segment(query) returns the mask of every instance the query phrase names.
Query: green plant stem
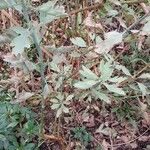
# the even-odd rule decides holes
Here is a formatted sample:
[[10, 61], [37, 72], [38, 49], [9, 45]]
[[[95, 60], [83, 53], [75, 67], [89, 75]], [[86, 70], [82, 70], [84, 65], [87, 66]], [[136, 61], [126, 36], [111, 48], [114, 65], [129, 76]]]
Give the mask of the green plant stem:
[[44, 91], [45, 82], [44, 69], [44, 63], [43, 59], [42, 50], [38, 44], [35, 34], [34, 28], [31, 34], [32, 38], [37, 50], [39, 57], [40, 69], [41, 81], [42, 89], [42, 93], [41, 108], [41, 120], [40, 129], [40, 133], [41, 137], [43, 137], [43, 133], [44, 123], [44, 112], [45, 106]]
[[29, 27], [30, 29], [31, 27], [31, 36], [34, 43], [36, 47], [39, 57], [38, 59], [39, 59], [40, 68], [41, 82], [42, 93], [41, 108], [41, 120], [39, 132], [40, 134], [40, 138], [43, 138], [44, 136], [43, 130], [44, 126], [44, 112], [45, 106], [44, 91], [45, 82], [44, 69], [45, 71], [44, 66], [44, 64], [42, 50], [39, 45], [38, 42], [37, 38], [36, 37], [35, 30], [33, 26], [34, 25], [31, 25], [28, 13], [25, 2], [25, 0], [20, 1], [22, 2], [24, 16], [26, 20]]

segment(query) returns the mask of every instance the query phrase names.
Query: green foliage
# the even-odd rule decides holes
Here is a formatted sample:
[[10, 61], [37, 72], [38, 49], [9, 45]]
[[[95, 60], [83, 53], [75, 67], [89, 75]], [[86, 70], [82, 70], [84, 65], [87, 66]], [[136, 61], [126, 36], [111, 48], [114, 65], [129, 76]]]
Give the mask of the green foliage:
[[38, 126], [33, 117], [35, 117], [31, 111], [29, 109], [21, 107], [18, 105], [13, 105], [9, 103], [4, 102], [0, 102], [0, 143], [0, 149], [11, 150], [17, 149], [20, 150], [31, 150], [36, 149], [36, 145], [37, 144], [33, 143], [33, 138], [35, 138], [38, 133]]
[[14, 96], [16, 94], [12, 92], [11, 93], [7, 91], [0, 88], [0, 102], [6, 102], [4, 101], [10, 102]]
[[73, 44], [78, 46], [81, 47], [86, 47], [86, 42], [80, 37], [75, 37], [77, 38], [72, 38], [70, 39]]
[[19, 53], [21, 54], [23, 53], [25, 48], [30, 48], [31, 42], [31, 38], [28, 37], [30, 37], [30, 33], [28, 29], [25, 29], [21, 27], [15, 27], [11, 29], [13, 30], [12, 31], [16, 32], [18, 35], [18, 36], [14, 38], [11, 42], [11, 44], [10, 44], [13, 48], [12, 50], [13, 54], [18, 55]]
[[14, 8], [20, 12], [22, 12], [22, 6], [20, 2], [20, 0], [8, 0], [10, 1], [4, 0], [0, 0], [0, 9]]
[[[122, 82], [122, 81], [126, 80], [127, 76], [131, 75], [126, 67], [119, 64], [108, 58], [108, 60], [106, 61], [102, 60], [98, 68], [100, 73], [100, 77], [95, 74], [89, 69], [84, 66], [82, 66], [82, 70], [80, 70], [81, 78], [84, 81], [79, 81], [74, 84], [74, 88], [75, 87], [79, 89], [85, 90], [89, 89], [89, 94], [108, 103], [111, 103], [109, 96], [109, 93], [113, 93], [111, 92], [121, 95], [126, 95], [122, 88], [118, 87], [118, 83]], [[116, 73], [116, 69], [120, 71], [120, 70], [125, 74], [124, 78], [123, 76], [114, 76], [113, 78], [113, 74], [114, 70]], [[103, 88], [105, 87], [106, 89]], [[106, 90], [107, 88], [107, 92]]]
[[43, 4], [37, 8], [37, 12], [38, 10], [40, 14], [39, 16], [41, 25], [42, 24], [45, 24], [51, 22], [56, 19], [57, 19], [66, 15], [65, 11], [63, 6], [56, 6], [56, 2], [58, 1], [48, 1], [48, 2]]
[[71, 130], [73, 133], [73, 137], [77, 140], [78, 140], [84, 145], [85, 145], [89, 144], [92, 140], [92, 135], [89, 133], [87, 131], [85, 127], [76, 127]]
[[68, 104], [69, 106], [70, 102], [74, 96], [75, 95], [68, 95], [65, 99], [65, 96], [60, 93], [58, 93], [58, 94], [55, 98], [51, 99], [52, 104], [51, 108], [55, 110], [57, 110], [56, 116], [57, 118], [64, 112], [65, 113], [69, 113], [69, 110], [67, 106]]
[[124, 102], [121, 106], [117, 106], [117, 107], [112, 109], [112, 112], [116, 113], [116, 115], [118, 118], [118, 119], [122, 121], [127, 120], [131, 122], [135, 121], [136, 117], [136, 115], [139, 115], [137, 114], [138, 108], [134, 107], [136, 106], [131, 106], [128, 102]]
[[123, 33], [121, 33], [114, 31], [112, 31], [104, 34], [105, 40], [104, 40], [97, 44], [95, 51], [96, 52], [100, 54], [106, 54], [116, 45], [122, 42], [123, 38]]

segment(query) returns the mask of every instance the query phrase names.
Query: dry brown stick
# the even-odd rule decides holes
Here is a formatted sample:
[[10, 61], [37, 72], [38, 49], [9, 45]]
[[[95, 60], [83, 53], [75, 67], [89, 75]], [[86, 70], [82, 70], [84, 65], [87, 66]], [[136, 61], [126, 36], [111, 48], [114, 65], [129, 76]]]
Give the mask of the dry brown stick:
[[73, 11], [68, 14], [68, 16], [71, 16], [78, 13], [83, 11], [87, 11], [88, 10], [89, 11], [97, 8], [101, 8], [103, 2], [99, 3], [98, 3], [91, 6], [87, 6], [83, 8]]
[[61, 144], [62, 148], [62, 150], [65, 150], [65, 146], [67, 142], [61, 137], [60, 136], [50, 135], [44, 134], [44, 137], [42, 137], [46, 140], [53, 141], [55, 141]]
[[10, 18], [10, 20], [14, 25], [19, 26], [21, 25], [11, 17], [10, 14], [9, 14], [4, 10], [1, 11], [3, 15], [4, 14], [9, 20]]
[[101, 3], [97, 3], [91, 6], [88, 6], [77, 10], [71, 11], [68, 15], [64, 17], [59, 19], [58, 22], [58, 24], [63, 20], [67, 18], [80, 12], [86, 11], [89, 10], [89, 11], [94, 9], [101, 8], [103, 3], [103, 0]]
[[124, 31], [123, 36], [124, 38], [128, 36], [129, 31], [134, 27], [140, 23], [146, 18], [150, 15], [150, 10], [149, 12], [145, 14], [145, 15], [135, 22]]
[[112, 137], [112, 133], [110, 129], [109, 131], [109, 135], [110, 141], [111, 147], [110, 145], [111, 149], [112, 150], [114, 150]]
[[126, 50], [125, 46], [122, 51], [114, 58], [114, 61], [116, 61]]
[[150, 63], [147, 63], [149, 64], [145, 64], [147, 65], [139, 71], [132, 77], [130, 77], [119, 84], [119, 87], [123, 87], [121, 86], [128, 84], [126, 83], [130, 83], [136, 80], [139, 75], [148, 68], [150, 67]]
[[142, 3], [147, 1], [145, 0], [128, 0], [130, 1], [125, 1], [121, 3], [123, 4], [137, 4]]
[[63, 138], [58, 136], [52, 135], [50, 135], [44, 134], [44, 138], [45, 140], [56, 141], [66, 143]]
[[133, 78], [137, 78], [140, 74], [148, 68], [150, 67], [150, 63], [147, 63], [149, 64], [145, 64], [147, 65], [143, 68], [133, 76]]

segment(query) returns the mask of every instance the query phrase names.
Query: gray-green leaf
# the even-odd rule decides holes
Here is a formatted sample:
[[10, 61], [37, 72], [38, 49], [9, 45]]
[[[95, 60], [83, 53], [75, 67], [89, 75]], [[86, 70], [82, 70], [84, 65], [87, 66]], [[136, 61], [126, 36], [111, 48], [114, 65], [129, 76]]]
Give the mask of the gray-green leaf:
[[44, 99], [46, 99], [50, 93], [50, 90], [48, 84], [46, 83], [44, 87], [43, 93]]
[[116, 87], [118, 86], [114, 84], [109, 85], [111, 84], [104, 83], [103, 85], [111, 92], [118, 93], [116, 94], [122, 95], [126, 95], [124, 91], [120, 88]]
[[86, 42], [80, 37], [74, 37], [76, 38], [72, 38], [70, 39], [73, 44], [80, 47], [86, 47]]
[[116, 31], [112, 31], [107, 33], [103, 36], [105, 36], [105, 40], [104, 40], [98, 44], [96, 46], [95, 52], [99, 53], [100, 54], [106, 54], [117, 44], [121, 43], [123, 38], [122, 36], [123, 34]]
[[86, 81], [78, 81], [78, 82], [74, 84], [74, 88], [75, 87], [79, 89], [88, 89], [92, 87], [93, 86], [99, 82], [97, 81], [92, 80], [88, 80]]
[[30, 48], [31, 43], [30, 38], [30, 34], [28, 30], [29, 29], [25, 29], [21, 27], [15, 27], [11, 29], [19, 35], [13, 39], [10, 45], [14, 48], [12, 50], [13, 54], [18, 55], [19, 53], [21, 54], [23, 53], [25, 48]]
[[150, 79], [150, 73], [145, 73], [141, 74], [138, 78], [146, 79]]
[[45, 24], [53, 21], [54, 20], [66, 15], [65, 10], [63, 6], [55, 6], [55, 5], [57, 1], [48, 1], [48, 2], [43, 4], [36, 9], [39, 11], [40, 15], [40, 22]]
[[142, 29], [142, 33], [148, 35], [150, 34], [150, 20], [146, 23], [145, 23], [144, 27]]
[[101, 74], [100, 80], [105, 81], [106, 81], [111, 77], [113, 72], [113, 68], [112, 68], [110, 63], [108, 62], [106, 63], [102, 60], [99, 67], [99, 70]]
[[88, 79], [93, 80], [97, 80], [98, 78], [99, 77], [95, 74], [89, 69], [84, 66], [82, 66], [82, 69], [84, 69], [79, 71], [82, 76]]
[[122, 70], [123, 73], [128, 76], [132, 76], [129, 71], [125, 66], [118, 64], [120, 65], [115, 65], [115, 68], [118, 70]]
[[138, 85], [140, 89], [140, 91], [141, 91], [143, 96], [146, 96], [147, 92], [147, 88], [144, 84], [140, 83], [138, 83]]
[[107, 95], [103, 93], [93, 89], [92, 92], [92, 94], [101, 100], [105, 101], [105, 102], [110, 104], [111, 103], [110, 99]]

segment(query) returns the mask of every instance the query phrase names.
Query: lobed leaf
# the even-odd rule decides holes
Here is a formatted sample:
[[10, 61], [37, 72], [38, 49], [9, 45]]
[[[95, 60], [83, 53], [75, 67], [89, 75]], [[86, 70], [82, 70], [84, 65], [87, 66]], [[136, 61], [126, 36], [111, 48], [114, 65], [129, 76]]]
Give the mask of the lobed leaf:
[[92, 87], [93, 86], [99, 82], [97, 81], [92, 80], [88, 80], [86, 81], [78, 81], [78, 82], [74, 84], [74, 88], [75, 87], [79, 89], [88, 89]]
[[54, 20], [66, 15], [65, 11], [63, 6], [55, 6], [55, 5], [57, 1], [56, 0], [54, 1], [48, 1], [48, 2], [43, 4], [36, 9], [38, 10], [40, 14], [39, 19], [40, 17], [40, 22], [44, 24], [52, 22]]
[[48, 84], [46, 83], [44, 87], [43, 92], [44, 99], [46, 99], [50, 93], [50, 90]]
[[147, 87], [143, 84], [138, 82], [138, 84], [139, 88], [142, 93], [143, 96], [146, 96], [148, 92], [147, 91]]
[[13, 39], [10, 45], [14, 48], [12, 48], [12, 53], [16, 55], [21, 54], [23, 53], [25, 48], [30, 48], [31, 42], [30, 38], [30, 34], [28, 30], [29, 29], [25, 29], [21, 27], [16, 27], [11, 29], [19, 35]]
[[110, 104], [111, 102], [110, 98], [105, 94], [96, 90], [93, 89], [92, 92], [92, 94], [101, 100], [105, 101], [106, 103]]
[[100, 80], [105, 81], [106, 81], [111, 77], [113, 72], [113, 68], [111, 66], [110, 62], [105, 63], [103, 60], [102, 60], [99, 67], [99, 70], [101, 74]]
[[84, 69], [79, 71], [82, 76], [90, 80], [97, 80], [98, 78], [99, 77], [95, 74], [89, 69], [84, 66], [82, 66], [82, 69]]
[[120, 65], [115, 65], [115, 67], [117, 70], [121, 70], [124, 74], [128, 76], [132, 76], [129, 71], [125, 66], [118, 64]]
[[150, 73], [145, 73], [141, 74], [138, 78], [146, 79], [150, 79]]
[[123, 39], [123, 34], [116, 31], [110, 31], [112, 32], [105, 33], [104, 37], [105, 35], [105, 40], [104, 40], [98, 44], [96, 46], [95, 52], [97, 52], [99, 54], [106, 54], [116, 45], [121, 43]]
[[111, 92], [117, 93], [117, 94], [125, 96], [123, 95], [126, 95], [124, 91], [120, 88], [118, 88], [116, 84], [111, 84], [111, 85], [106, 83], [102, 84]]
[[80, 37], [74, 37], [76, 38], [72, 38], [70, 39], [73, 44], [80, 47], [86, 47], [86, 42]]

